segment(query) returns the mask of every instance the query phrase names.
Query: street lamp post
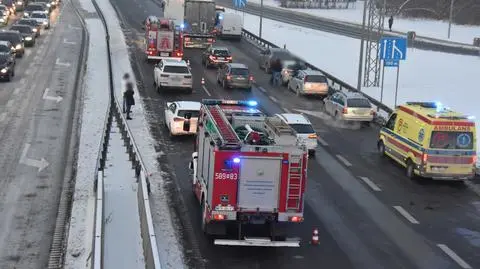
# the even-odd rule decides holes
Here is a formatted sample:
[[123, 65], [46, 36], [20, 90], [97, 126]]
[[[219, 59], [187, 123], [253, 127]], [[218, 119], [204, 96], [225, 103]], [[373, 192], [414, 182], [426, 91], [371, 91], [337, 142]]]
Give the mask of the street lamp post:
[[361, 92], [362, 80], [362, 74], [363, 60], [364, 48], [366, 29], [365, 31], [366, 25], [366, 16], [368, 1], [371, 1], [369, 0], [364, 0], [363, 20], [362, 25], [362, 31], [360, 47], [359, 60], [358, 69], [358, 73], [357, 90]]
[[448, 39], [450, 39], [451, 33], [451, 26], [453, 18], [453, 13], [454, 1], [456, 0], [451, 0], [450, 11], [449, 19], [448, 34]]
[[262, 32], [263, 16], [263, 0], [261, 0], [261, 7], [260, 18], [259, 33], [259, 37], [262, 38]]

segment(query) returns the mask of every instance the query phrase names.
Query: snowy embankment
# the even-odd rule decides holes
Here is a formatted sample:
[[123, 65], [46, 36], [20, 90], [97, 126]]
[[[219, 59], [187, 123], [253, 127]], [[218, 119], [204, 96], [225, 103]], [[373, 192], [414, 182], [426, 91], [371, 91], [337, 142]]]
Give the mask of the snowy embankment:
[[[400, 18], [394, 18], [394, 22], [392, 30], [402, 32], [415, 31], [418, 36], [426, 37], [450, 41], [459, 42], [470, 45], [472, 45], [475, 37], [480, 37], [480, 26], [469, 26], [452, 24], [451, 29], [451, 36], [448, 40], [448, 21], [439, 21], [426, 19]], [[307, 14], [318, 17], [326, 18], [360, 25], [362, 24], [363, 16], [364, 1], [358, 1], [355, 3], [350, 3], [350, 7], [347, 9], [312, 9], [284, 8], [280, 7], [280, 2], [275, 0], [263, 0], [264, 5]], [[260, 4], [261, 0], [247, 0], [252, 3]], [[385, 28], [388, 29], [388, 18], [385, 19]]]
[[107, 53], [105, 41], [105, 32], [102, 24], [99, 19], [85, 19], [89, 37], [88, 57], [86, 62], [87, 66], [84, 82], [83, 102], [81, 121], [81, 128], [76, 179], [68, 238], [68, 243], [65, 260], [65, 269], [70, 269], [89, 268], [90, 257], [92, 250], [92, 244], [94, 228], [95, 212], [95, 202], [94, 183], [96, 174], [97, 162], [97, 158], [102, 141], [103, 129], [106, 119], [109, 102], [109, 87], [108, 76]]
[[[145, 111], [137, 88], [135, 87], [136, 104], [133, 109], [133, 119], [127, 122], [129, 128], [140, 153], [146, 169], [150, 174], [149, 178], [151, 183], [152, 193], [150, 197], [152, 200], [152, 208], [158, 248], [162, 264], [162, 268], [181, 269], [185, 267], [179, 242], [172, 224], [171, 216], [167, 196], [164, 190], [163, 181], [156, 160], [157, 154], [154, 148], [156, 142], [149, 133]], [[112, 66], [113, 70], [113, 80], [116, 91], [117, 100], [121, 100], [121, 81], [123, 74], [129, 73], [136, 82], [128, 55], [129, 54], [125, 38], [115, 11], [109, 0], [96, 0], [107, 21], [108, 29], [110, 36]]]
[[[476, 124], [480, 127], [480, 108], [478, 101], [480, 94], [473, 89], [480, 84], [479, 68], [480, 64], [480, 57], [459, 55], [412, 49], [408, 49], [407, 54], [407, 60], [400, 62], [398, 99], [397, 105], [409, 101], [438, 101], [453, 109], [469, 115], [476, 116]], [[265, 19], [263, 19], [263, 38], [281, 47], [285, 44], [288, 49], [305, 60], [353, 86], [357, 85], [359, 53], [360, 41], [355, 39]], [[390, 107], [394, 107], [395, 97], [396, 68], [385, 68], [383, 103]], [[259, 17], [245, 13], [244, 28], [254, 34], [258, 35]], [[380, 100], [380, 88], [364, 88], [363, 91], [375, 99]], [[480, 141], [480, 131], [477, 135], [477, 141]], [[235, 12], [233, 9], [228, 12]]]

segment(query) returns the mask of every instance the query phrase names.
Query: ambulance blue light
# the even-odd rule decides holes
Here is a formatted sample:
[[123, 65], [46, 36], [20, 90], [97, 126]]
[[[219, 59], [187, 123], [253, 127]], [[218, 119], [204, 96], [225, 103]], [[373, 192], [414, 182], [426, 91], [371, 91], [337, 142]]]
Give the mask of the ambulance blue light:
[[476, 119], [475, 118], [475, 116], [468, 116], [467, 119], [472, 120]]
[[257, 106], [258, 104], [258, 102], [254, 100], [251, 100], [246, 103], [250, 106]]
[[436, 110], [438, 112], [442, 111], [444, 108], [443, 104], [440, 102], [435, 102]]
[[183, 22], [180, 26], [181, 29], [184, 29], [185, 25]]
[[219, 14], [219, 19], [222, 20], [223, 20], [223, 14]]
[[235, 158], [234, 157], [233, 162], [237, 164], [240, 163], [240, 158]]

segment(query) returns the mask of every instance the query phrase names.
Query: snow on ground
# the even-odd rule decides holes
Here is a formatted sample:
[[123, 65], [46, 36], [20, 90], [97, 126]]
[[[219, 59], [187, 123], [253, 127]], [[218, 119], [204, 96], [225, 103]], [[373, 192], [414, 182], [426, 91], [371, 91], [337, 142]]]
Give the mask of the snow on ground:
[[79, 1], [81, 8], [90, 13], [96, 13], [96, 10], [91, 0], [79, 0]]
[[84, 19], [88, 30], [90, 40], [96, 42], [89, 42], [87, 65], [84, 81], [83, 102], [83, 108], [81, 120], [81, 128], [75, 189], [72, 208], [65, 264], [65, 269], [91, 268], [87, 266], [92, 249], [92, 241], [94, 228], [95, 196], [93, 189], [94, 180], [96, 173], [97, 158], [102, 141], [103, 128], [105, 123], [107, 110], [109, 102], [109, 93], [107, 54], [104, 36], [105, 34], [101, 21], [97, 19]]
[[[477, 116], [476, 123], [480, 127], [480, 107], [478, 103], [480, 95], [476, 90], [480, 84], [480, 57], [449, 54], [437, 52], [409, 49], [407, 53], [407, 60], [400, 63], [400, 69], [398, 99], [397, 105], [408, 101], [438, 101], [454, 109], [469, 115]], [[319, 68], [356, 87], [357, 83], [359, 52], [359, 40], [265, 19], [263, 19], [263, 38], [280, 46], [286, 43], [286, 48]], [[394, 107], [394, 102], [396, 75], [396, 69], [386, 68], [385, 74], [384, 95], [383, 102], [390, 107]], [[258, 35], [259, 17], [245, 14], [244, 29]], [[363, 89], [367, 94], [380, 101], [380, 90], [376, 88]], [[477, 141], [480, 141], [480, 132], [477, 132]], [[275, 34], [279, 32], [283, 33], [281, 35]]]
[[[448, 21], [438, 21], [426, 19], [420, 19], [394, 18], [394, 22], [392, 30], [402, 32], [415, 31], [418, 36], [430, 37], [440, 39], [460, 42], [472, 45], [474, 37], [480, 37], [480, 26], [465, 26], [452, 24], [451, 31], [451, 38], [448, 40]], [[314, 16], [352, 23], [358, 24], [362, 25], [364, 1], [358, 1], [352, 5], [354, 6], [347, 9], [293, 9], [281, 8], [284, 9], [309, 14]], [[280, 2], [275, 0], [263, 0], [265, 6], [280, 7]], [[252, 3], [260, 4], [261, 0], [247, 0]], [[388, 17], [385, 20], [385, 28], [388, 29]]]
[[[109, 155], [104, 172], [104, 227], [105, 231], [104, 238], [104, 259], [103, 263], [105, 269], [116, 269], [120, 268], [139, 269], [145, 268], [145, 261], [143, 253], [143, 241], [141, 235], [141, 227], [137, 196], [138, 184], [123, 142], [119, 128], [112, 128], [109, 149]], [[113, 126], [118, 126], [114, 120]]]
[[[147, 170], [151, 174], [150, 179], [152, 189], [151, 200], [152, 201], [151, 208], [156, 212], [152, 212], [157, 241], [162, 267], [162, 268], [181, 269], [185, 267], [180, 246], [172, 224], [170, 211], [168, 203], [168, 197], [164, 190], [164, 183], [156, 161], [157, 154], [154, 147], [156, 142], [149, 133], [148, 124], [146, 120], [146, 115], [141, 100], [139, 100], [139, 93], [137, 87], [135, 89], [136, 104], [133, 109], [133, 119], [127, 122]], [[96, 0], [107, 21], [108, 28], [110, 35], [110, 40], [113, 65], [113, 78], [116, 90], [117, 100], [122, 100], [117, 96], [121, 96], [121, 79], [124, 73], [129, 73], [136, 82], [134, 75], [128, 55], [129, 55], [124, 35], [115, 11], [109, 0]]]

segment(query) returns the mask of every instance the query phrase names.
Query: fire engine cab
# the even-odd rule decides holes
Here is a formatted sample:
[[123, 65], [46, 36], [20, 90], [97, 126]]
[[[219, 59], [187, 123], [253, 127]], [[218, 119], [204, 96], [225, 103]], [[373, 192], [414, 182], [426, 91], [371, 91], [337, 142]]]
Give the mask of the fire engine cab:
[[165, 58], [176, 58], [180, 60], [183, 58], [183, 35], [181, 30], [176, 28], [174, 21], [169, 19], [159, 18], [155, 16], [148, 16], [144, 22], [145, 38], [145, 52], [148, 60], [159, 60]]
[[207, 236], [215, 236], [214, 245], [281, 247], [300, 247], [299, 238], [287, 238], [287, 228], [291, 225], [297, 225], [303, 221], [305, 183], [306, 185], [308, 153], [304, 144], [300, 144], [293, 129], [277, 118], [267, 116], [258, 109], [256, 101], [244, 101], [207, 99], [202, 101], [198, 123], [195, 149], [189, 166], [193, 171], [192, 189], [200, 204], [202, 229]]

